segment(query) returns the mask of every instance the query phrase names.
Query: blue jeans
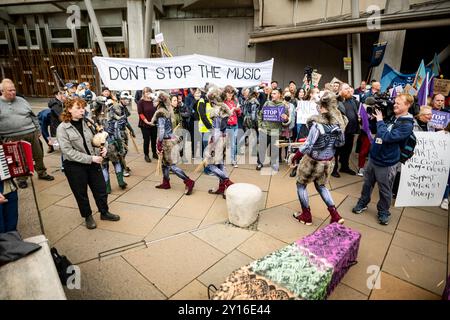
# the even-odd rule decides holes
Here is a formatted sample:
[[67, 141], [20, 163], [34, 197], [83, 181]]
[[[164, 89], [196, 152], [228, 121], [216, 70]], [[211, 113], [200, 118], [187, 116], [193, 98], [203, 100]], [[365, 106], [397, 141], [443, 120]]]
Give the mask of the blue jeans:
[[230, 145], [231, 151], [230, 149], [231, 155], [231, 159], [233, 163], [236, 163], [237, 161], [237, 141], [238, 129], [238, 125], [233, 125], [235, 126], [228, 126], [227, 129], [227, 134], [229, 137], [230, 141]]
[[[15, 191], [3, 196], [9, 201], [0, 205], [0, 233], [8, 232], [10, 231], [14, 231], [17, 229], [18, 217], [18, 200], [17, 191]], [[4, 189], [4, 184], [3, 180], [0, 184], [0, 193], [4, 194], [3, 193]]]
[[206, 147], [207, 147], [210, 135], [210, 132], [205, 132], [207, 133], [201, 133], [202, 137], [202, 152], [201, 156], [203, 157], [204, 156], [203, 154]]

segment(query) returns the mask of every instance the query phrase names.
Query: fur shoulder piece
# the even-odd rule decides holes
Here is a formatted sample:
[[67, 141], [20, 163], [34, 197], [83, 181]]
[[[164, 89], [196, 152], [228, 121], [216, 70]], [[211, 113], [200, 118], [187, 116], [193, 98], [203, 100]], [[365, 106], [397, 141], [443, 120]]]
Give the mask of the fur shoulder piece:
[[154, 114], [151, 121], [151, 124], [156, 125], [157, 122], [160, 117], [169, 118], [170, 120], [171, 116], [171, 115], [169, 111], [164, 107], [159, 107]]
[[210, 117], [212, 118], [221, 117], [219, 118], [224, 118], [228, 117], [232, 115], [232, 113], [228, 106], [225, 103], [221, 102], [215, 102], [217, 103], [212, 103], [211, 105], [213, 108], [210, 114]]

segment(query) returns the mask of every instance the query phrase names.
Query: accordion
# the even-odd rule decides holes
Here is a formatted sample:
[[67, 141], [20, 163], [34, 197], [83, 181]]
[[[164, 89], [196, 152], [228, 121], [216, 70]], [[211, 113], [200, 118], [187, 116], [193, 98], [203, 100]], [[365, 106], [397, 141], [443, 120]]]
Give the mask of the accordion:
[[32, 154], [32, 148], [31, 144], [25, 141], [18, 141], [14, 142], [7, 142], [0, 144], [0, 179], [1, 181], [12, 178], [23, 176], [28, 176], [34, 174], [34, 166]]

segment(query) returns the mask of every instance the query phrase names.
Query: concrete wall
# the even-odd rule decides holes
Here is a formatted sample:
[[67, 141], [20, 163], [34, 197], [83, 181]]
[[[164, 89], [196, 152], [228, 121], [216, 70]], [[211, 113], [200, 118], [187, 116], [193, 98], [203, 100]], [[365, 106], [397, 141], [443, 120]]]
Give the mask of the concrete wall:
[[[206, 19], [166, 20], [160, 20], [160, 30], [164, 35], [164, 39], [170, 50], [174, 56], [184, 55], [196, 53], [229, 59], [250, 62], [255, 62], [255, 47], [248, 48], [247, 44], [249, 36], [248, 35], [253, 29], [253, 17], [247, 18]], [[212, 26], [213, 32], [195, 33], [195, 26]]]
[[[322, 78], [319, 84], [321, 88], [335, 76], [343, 81], [347, 81], [347, 71], [343, 69], [343, 57], [346, 56], [346, 52], [335, 47], [319, 39], [312, 38], [308, 39], [302, 39], [287, 41], [281, 41], [268, 44], [256, 44], [256, 59], [260, 61], [274, 58], [274, 64], [273, 79], [277, 80], [281, 86], [287, 86], [290, 80], [294, 80], [297, 84], [302, 81], [304, 74], [304, 68], [309, 65], [317, 69], [320, 74], [322, 74]], [[363, 62], [362, 70], [367, 70], [367, 62]], [[342, 35], [342, 40], [345, 44], [346, 37]]]
[[[325, 9], [328, 1], [328, 5], [326, 13], [326, 17], [328, 18], [341, 15], [351, 14], [351, 0], [299, 0], [296, 8], [296, 0], [264, 0], [263, 26], [292, 25], [295, 23], [302, 23], [310, 20], [321, 19], [325, 18]], [[386, 4], [386, 0], [359, 0], [359, 4], [360, 12], [365, 12], [370, 5], [375, 5], [380, 7], [380, 9], [384, 9]], [[429, 2], [431, 0], [408, 0], [411, 5]]]

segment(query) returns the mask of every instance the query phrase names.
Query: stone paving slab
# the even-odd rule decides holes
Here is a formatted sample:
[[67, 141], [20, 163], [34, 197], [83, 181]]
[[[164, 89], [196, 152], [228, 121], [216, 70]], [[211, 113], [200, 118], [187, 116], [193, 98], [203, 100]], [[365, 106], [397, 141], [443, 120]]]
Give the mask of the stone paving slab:
[[342, 283], [340, 283], [334, 290], [330, 295], [327, 300], [367, 300], [368, 296], [363, 294], [360, 292]]
[[103, 299], [108, 300], [112, 299], [117, 300], [159, 300], [166, 299], [166, 296], [162, 293], [150, 282], [145, 278], [134, 268], [120, 256], [119, 257], [97, 260], [93, 260], [79, 265], [81, 273], [81, 286], [80, 290], [76, 289], [70, 290], [66, 288], [65, 291], [68, 299], [85, 300]]
[[145, 238], [146, 241], [153, 241], [161, 239], [192, 230], [197, 229], [201, 221], [193, 219], [181, 217], [166, 215], [159, 222], [149, 233]]
[[287, 246], [287, 243], [274, 238], [262, 232], [258, 232], [241, 244], [237, 249], [241, 252], [254, 259], [255, 260], [259, 259], [275, 251]]
[[123, 255], [128, 262], [167, 296], [171, 296], [187, 285], [226, 255], [194, 236], [189, 234], [184, 234], [167, 240], [150, 244], [148, 249], [138, 251]]
[[198, 279], [201, 283], [207, 287], [211, 284], [215, 285], [216, 288], [218, 288], [232, 272], [241, 267], [248, 264], [254, 260], [247, 256], [240, 251], [234, 250], [198, 277]]
[[84, 261], [97, 258], [99, 253], [119, 247], [132, 244], [142, 240], [142, 237], [122, 233], [99, 229], [89, 230], [83, 225], [81, 225], [58, 241], [54, 245], [62, 255], [66, 255], [72, 263], [77, 264]]
[[388, 226], [379, 224], [377, 216], [378, 212], [375, 203], [371, 202], [368, 206], [368, 210], [367, 210], [360, 214], [353, 214], [352, 209], [357, 203], [358, 199], [349, 195], [340, 205], [338, 208], [339, 212], [344, 219], [364, 224], [373, 228], [381, 231], [386, 232], [393, 234], [395, 231], [399, 220], [401, 215], [401, 209], [395, 208], [390, 208], [391, 217]]
[[192, 233], [195, 236], [201, 239], [224, 253], [228, 254], [242, 243], [255, 234], [253, 233], [255, 232], [244, 229], [223, 224], [217, 224]]
[[383, 270], [403, 280], [407, 281], [436, 294], [441, 295], [444, 289], [447, 276], [447, 264], [402, 248], [392, 245], [389, 250], [389, 253], [383, 266]]
[[207, 287], [197, 280], [193, 280], [193, 281], [179, 291], [171, 297], [170, 296], [170, 300], [208, 300]]
[[441, 297], [428, 291], [422, 289], [385, 272], [381, 272], [380, 276], [381, 278], [380, 285], [380, 289], [374, 289], [371, 294], [370, 300], [440, 300]]
[[279, 206], [261, 211], [258, 224], [258, 229], [274, 238], [287, 243], [291, 243], [301, 238], [314, 232], [323, 221], [317, 218], [313, 220], [313, 226], [307, 226], [300, 223], [292, 217], [292, 210], [283, 206]]
[[118, 201], [113, 201], [109, 208], [112, 213], [120, 215], [120, 221], [116, 222], [101, 220], [99, 215], [95, 216], [97, 227], [104, 230], [114, 231], [141, 237], [145, 237], [159, 222], [169, 210], [165, 209], [145, 206], [126, 203]]
[[387, 252], [392, 239], [392, 235], [388, 233], [380, 231], [362, 224], [351, 221], [346, 221], [345, 226], [349, 227], [361, 233], [361, 238], [357, 261], [359, 262], [352, 266], [344, 277], [341, 282], [346, 285], [368, 296], [371, 290], [367, 285], [367, 279], [372, 275], [376, 275], [376, 271], [372, 270], [381, 270], [382, 264]]
[[447, 241], [448, 230], [434, 225], [430, 224], [417, 220], [406, 217], [402, 217], [399, 224], [398, 229], [407, 232], [418, 235], [431, 240], [445, 244]]

